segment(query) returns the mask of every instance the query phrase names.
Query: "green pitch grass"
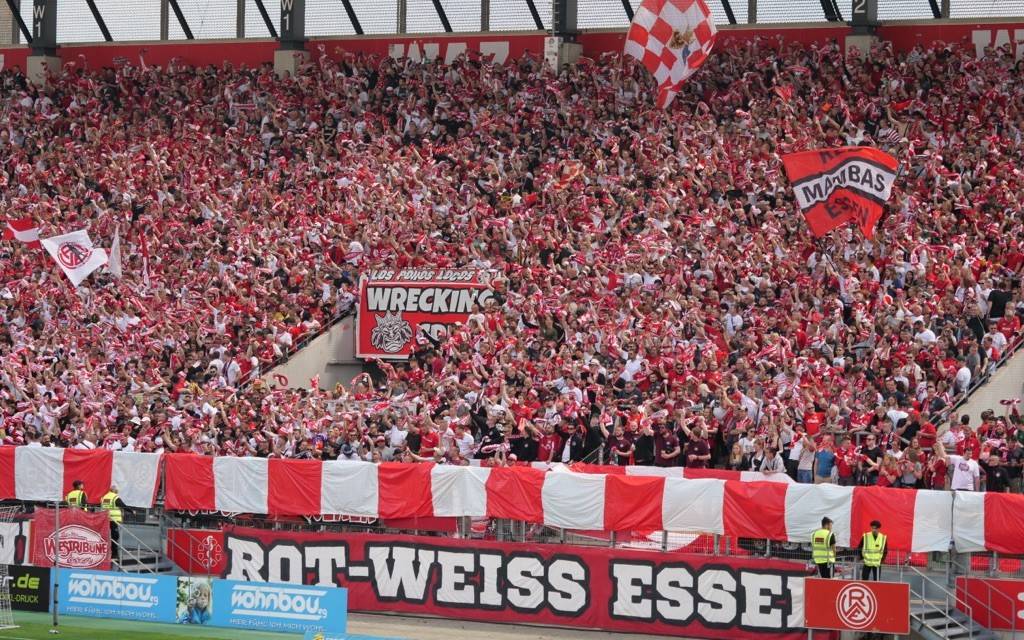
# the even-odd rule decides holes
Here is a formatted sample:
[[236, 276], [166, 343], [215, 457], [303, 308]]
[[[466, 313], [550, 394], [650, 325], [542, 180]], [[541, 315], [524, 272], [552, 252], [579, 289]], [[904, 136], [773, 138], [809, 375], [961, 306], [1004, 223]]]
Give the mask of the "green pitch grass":
[[60, 635], [49, 634], [52, 624], [52, 614], [15, 611], [14, 616], [18, 629], [0, 630], [0, 640], [179, 640], [183, 638], [194, 640], [298, 640], [302, 634], [288, 634], [208, 628], [191, 625], [177, 625], [136, 622], [107, 619], [62, 616], [58, 627]]

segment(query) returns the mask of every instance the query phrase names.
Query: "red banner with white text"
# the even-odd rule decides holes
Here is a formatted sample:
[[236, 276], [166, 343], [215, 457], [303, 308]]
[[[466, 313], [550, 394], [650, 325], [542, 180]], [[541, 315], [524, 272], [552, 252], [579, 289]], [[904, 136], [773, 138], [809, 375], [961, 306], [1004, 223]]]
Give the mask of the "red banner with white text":
[[54, 566], [55, 554], [58, 547], [60, 567], [77, 569], [110, 570], [111, 564], [110, 520], [106, 512], [89, 512], [82, 509], [61, 509], [59, 516], [60, 523], [59, 534], [55, 536], [57, 517], [56, 511], [49, 509], [38, 509], [34, 514], [31, 532], [31, 564], [38, 566]]
[[784, 561], [705, 557], [684, 554], [566, 546], [545, 546], [409, 536], [284, 532], [228, 527], [212, 540], [223, 549], [219, 576], [232, 580], [284, 582], [343, 586], [349, 590], [349, 608], [354, 611], [383, 611], [518, 624], [530, 624], [693, 637], [743, 639], [800, 637], [803, 633], [805, 564]]
[[361, 282], [357, 320], [357, 356], [363, 358], [406, 359], [416, 349], [418, 344], [429, 342], [424, 333], [435, 339], [448, 330], [449, 325], [466, 322], [475, 309], [482, 309], [490, 296], [488, 271], [472, 269], [406, 268], [371, 271]]

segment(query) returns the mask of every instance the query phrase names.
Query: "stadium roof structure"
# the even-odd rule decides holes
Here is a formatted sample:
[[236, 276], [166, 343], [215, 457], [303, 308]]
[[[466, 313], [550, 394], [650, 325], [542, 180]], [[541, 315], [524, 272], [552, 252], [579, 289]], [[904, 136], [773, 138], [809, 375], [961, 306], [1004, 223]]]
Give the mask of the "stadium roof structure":
[[[0, 0], [0, 29], [11, 31], [0, 34], [0, 43], [26, 43], [31, 39], [34, 6], [56, 6], [57, 44], [71, 43], [279, 37], [281, 30], [281, 4], [298, 0]], [[555, 31], [559, 11], [575, 9], [575, 26], [582, 30], [626, 27], [640, 0], [384, 0], [305, 0], [305, 36], [314, 37], [327, 36], [490, 32], [531, 30]], [[841, 22], [849, 19], [853, 6], [866, 0], [707, 0], [718, 24], [770, 24], [804, 22]], [[1024, 16], [1024, 0], [877, 0], [877, 19], [883, 21], [946, 18], [995, 18]]]

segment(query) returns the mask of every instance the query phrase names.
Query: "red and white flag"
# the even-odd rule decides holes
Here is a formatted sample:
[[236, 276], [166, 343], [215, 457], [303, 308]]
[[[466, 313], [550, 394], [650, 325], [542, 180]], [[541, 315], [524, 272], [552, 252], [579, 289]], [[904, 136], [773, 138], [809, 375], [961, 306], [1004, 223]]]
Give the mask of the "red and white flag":
[[8, 220], [3, 232], [3, 239], [8, 240], [17, 240], [28, 245], [32, 248], [41, 248], [39, 237], [39, 230], [36, 224], [31, 217], [25, 217], [20, 219]]
[[85, 229], [41, 240], [42, 245], [53, 258], [76, 287], [95, 270], [108, 263], [107, 253], [101, 248], [95, 248]]
[[712, 49], [717, 31], [705, 0], [643, 0], [636, 11], [626, 39], [624, 53], [640, 61], [656, 79], [659, 91], [657, 105], [662, 108], [668, 108], [683, 82], [695, 73]]
[[115, 236], [111, 246], [107, 270], [114, 278], [121, 279], [123, 274], [122, 265], [121, 250], [119, 232], [119, 227], [115, 227]]
[[783, 156], [782, 160], [798, 203], [813, 234], [818, 238], [851, 220], [860, 227], [867, 238], [872, 238], [876, 224], [881, 217], [884, 203], [889, 199], [898, 168], [898, 161], [892, 155], [871, 147], [844, 147], [801, 152]]

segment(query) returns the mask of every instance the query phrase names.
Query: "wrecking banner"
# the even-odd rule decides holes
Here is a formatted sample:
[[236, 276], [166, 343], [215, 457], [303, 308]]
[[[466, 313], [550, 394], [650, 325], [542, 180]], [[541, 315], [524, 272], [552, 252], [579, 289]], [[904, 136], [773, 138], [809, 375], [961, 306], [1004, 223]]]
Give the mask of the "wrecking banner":
[[809, 572], [804, 563], [598, 548], [452, 540], [411, 536], [285, 532], [230, 527], [221, 532], [224, 555], [219, 575], [229, 580], [347, 587], [351, 611], [380, 611], [471, 620], [696, 637], [740, 639], [800, 637], [804, 636], [804, 581]]
[[55, 562], [55, 550], [59, 543], [59, 567], [76, 569], [110, 569], [111, 563], [110, 522], [106, 512], [91, 512], [75, 508], [64, 508], [60, 514], [60, 535], [55, 537], [56, 517], [54, 510], [48, 509], [36, 509], [31, 530], [31, 563], [36, 566], [53, 566]]
[[356, 320], [357, 344], [357, 357], [364, 358], [407, 359], [416, 348], [417, 340], [425, 332], [436, 338], [449, 325], [466, 322], [476, 303], [481, 306], [491, 297], [489, 271], [473, 269], [408, 268], [372, 271], [361, 279], [358, 314]]

